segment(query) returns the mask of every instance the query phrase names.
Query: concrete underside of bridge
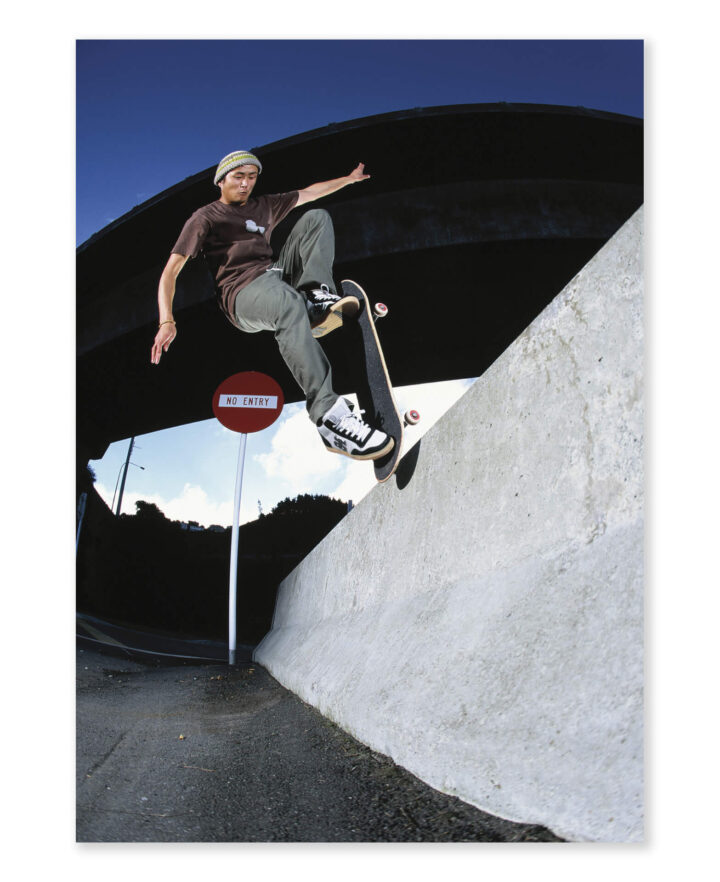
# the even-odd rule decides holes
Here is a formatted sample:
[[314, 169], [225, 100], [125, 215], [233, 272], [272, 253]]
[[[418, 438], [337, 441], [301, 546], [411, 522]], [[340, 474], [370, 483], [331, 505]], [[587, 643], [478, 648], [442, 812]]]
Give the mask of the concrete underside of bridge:
[[[284, 192], [345, 174], [361, 160], [372, 178], [313, 205], [327, 209], [333, 219], [337, 240], [335, 278], [354, 278], [366, 289], [371, 300], [385, 301], [391, 309], [380, 330], [392, 382], [401, 385], [481, 375], [643, 202], [643, 136], [641, 120], [579, 108], [495, 104], [416, 109], [333, 125], [255, 149], [265, 165], [257, 193]], [[157, 325], [157, 286], [160, 274], [183, 223], [195, 209], [217, 198], [213, 166], [144, 203], [79, 246], [77, 258], [77, 442], [79, 462], [101, 457], [111, 441], [212, 417], [211, 396], [222, 379], [241, 370], [258, 370], [274, 376], [283, 387], [287, 402], [305, 398], [280, 358], [271, 332], [248, 335], [235, 330], [217, 308], [213, 281], [202, 259], [190, 261], [179, 277], [175, 303], [178, 337], [157, 367], [150, 363], [150, 349]], [[352, 393], [355, 379], [341, 331], [322, 342], [332, 362], [336, 392]], [[277, 251], [303, 209], [293, 212], [275, 231], [272, 244]]]

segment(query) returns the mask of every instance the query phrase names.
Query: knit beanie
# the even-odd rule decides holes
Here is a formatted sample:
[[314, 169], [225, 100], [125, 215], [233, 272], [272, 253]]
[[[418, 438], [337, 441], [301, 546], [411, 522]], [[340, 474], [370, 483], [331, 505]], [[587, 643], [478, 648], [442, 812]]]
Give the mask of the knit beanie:
[[223, 158], [218, 165], [213, 183], [217, 185], [222, 178], [231, 170], [239, 166], [246, 165], [256, 165], [260, 174], [262, 171], [262, 165], [256, 156], [246, 151], [234, 151]]

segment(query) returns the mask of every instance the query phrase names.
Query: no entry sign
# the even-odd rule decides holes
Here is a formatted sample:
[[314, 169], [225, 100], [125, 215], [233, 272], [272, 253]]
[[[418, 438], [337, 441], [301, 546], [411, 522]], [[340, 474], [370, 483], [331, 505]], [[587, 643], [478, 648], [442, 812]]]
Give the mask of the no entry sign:
[[221, 383], [215, 391], [213, 399], [213, 413], [224, 427], [240, 433], [253, 433], [269, 427], [279, 416], [284, 405], [284, 396], [280, 386], [271, 376], [258, 372], [250, 371], [234, 374]]

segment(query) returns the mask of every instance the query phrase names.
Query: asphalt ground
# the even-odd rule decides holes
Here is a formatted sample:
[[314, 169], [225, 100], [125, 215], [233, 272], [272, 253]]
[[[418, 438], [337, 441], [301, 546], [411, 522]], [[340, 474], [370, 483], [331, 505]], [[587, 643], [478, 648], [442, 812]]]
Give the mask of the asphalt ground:
[[433, 789], [385, 757], [364, 746], [283, 687], [260, 666], [229, 667], [225, 664], [157, 666], [77, 649], [77, 842], [559, 842], [558, 838], [544, 828], [500, 819]]

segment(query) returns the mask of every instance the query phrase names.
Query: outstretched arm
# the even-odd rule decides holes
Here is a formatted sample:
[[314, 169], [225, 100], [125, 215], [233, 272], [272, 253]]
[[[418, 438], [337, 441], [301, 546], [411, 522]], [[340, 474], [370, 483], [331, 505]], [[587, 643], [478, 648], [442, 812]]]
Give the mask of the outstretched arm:
[[172, 304], [175, 292], [176, 278], [189, 257], [172, 253], [161, 275], [158, 292], [159, 326], [151, 352], [151, 360], [152, 364], [158, 364], [163, 353], [167, 351], [177, 332], [172, 313]]
[[337, 191], [349, 185], [369, 179], [371, 176], [364, 173], [364, 164], [360, 163], [350, 174], [344, 177], [324, 182], [313, 184], [304, 189], [299, 191], [299, 198], [296, 207], [308, 202], [314, 201]]

